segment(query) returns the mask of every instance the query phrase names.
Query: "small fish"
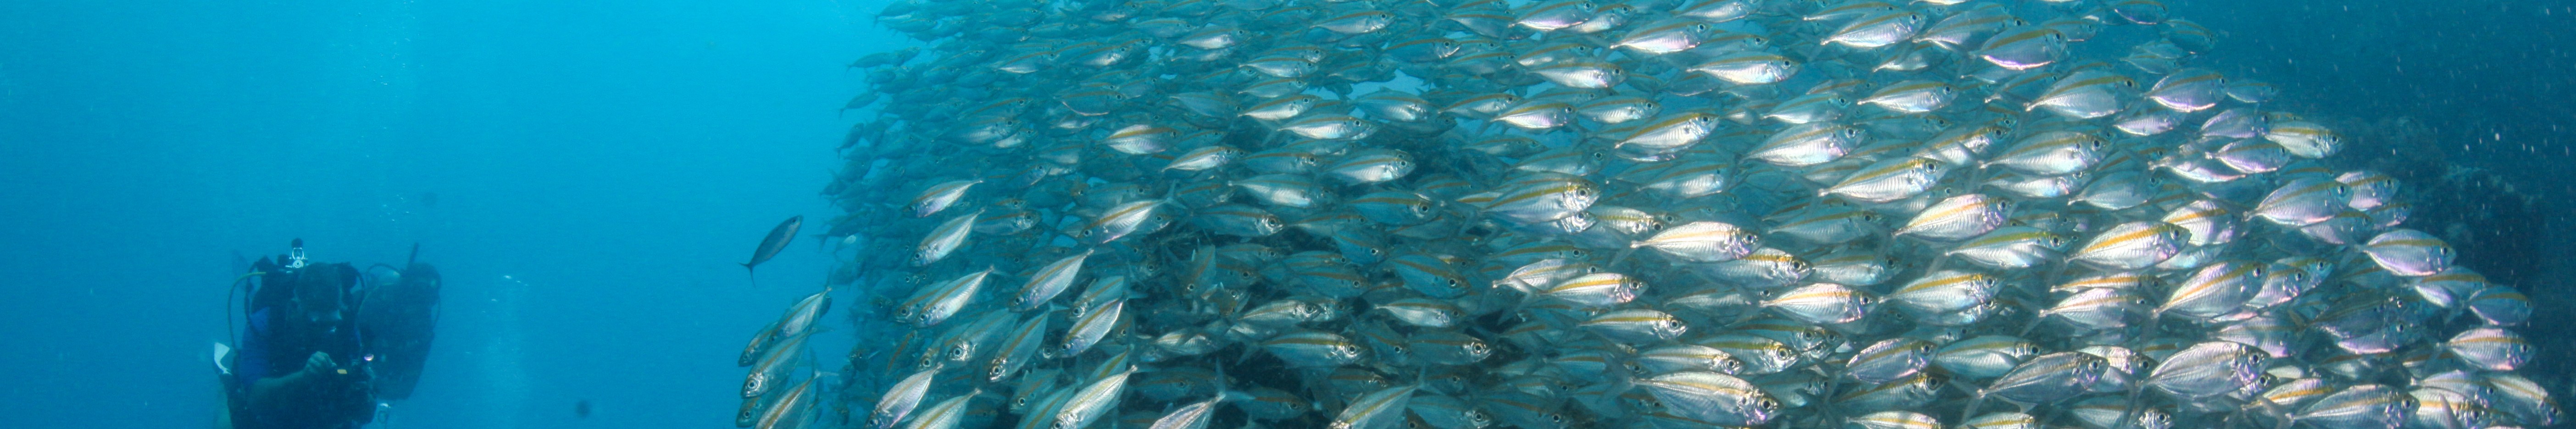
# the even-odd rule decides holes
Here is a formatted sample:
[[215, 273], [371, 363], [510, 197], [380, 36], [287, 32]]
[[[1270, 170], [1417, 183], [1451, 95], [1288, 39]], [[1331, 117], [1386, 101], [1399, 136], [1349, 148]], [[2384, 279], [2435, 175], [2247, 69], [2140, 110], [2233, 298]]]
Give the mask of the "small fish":
[[1194, 224], [1204, 230], [1220, 234], [1247, 237], [1265, 237], [1279, 232], [1287, 227], [1282, 220], [1269, 212], [1256, 207], [1237, 204], [1226, 204], [1199, 209], [1192, 219]]
[[1890, 158], [1867, 166], [1821, 191], [1825, 195], [1837, 196], [1864, 203], [1887, 203], [1912, 197], [1932, 189], [1949, 170], [1949, 165], [1935, 160], [1917, 157]]
[[1863, 17], [1899, 9], [1894, 5], [1886, 1], [1876, 0], [1847, 0], [1823, 8], [1817, 11], [1805, 14], [1800, 19], [1804, 21], [1838, 21]]
[[1998, 67], [2014, 70], [2026, 70], [2046, 66], [2062, 59], [2067, 54], [2066, 37], [2056, 29], [2043, 25], [2024, 25], [2019, 27], [2004, 30], [1987, 39], [1980, 49], [1975, 50], [1976, 56]]
[[1501, 186], [1491, 196], [1491, 201], [1480, 205], [1486, 213], [1521, 224], [1533, 224], [1557, 220], [1576, 214], [1587, 208], [1601, 196], [1596, 184], [1580, 177], [1558, 173], [1545, 173], [1528, 176], [1523, 180]]
[[738, 359], [738, 367], [747, 367], [758, 361], [770, 345], [774, 344], [776, 340], [784, 338], [779, 333], [781, 321], [774, 321], [755, 334]]
[[1240, 115], [1268, 121], [1279, 121], [1297, 117], [1303, 114], [1322, 99], [1318, 96], [1307, 94], [1298, 95], [1276, 98], [1258, 103], [1244, 109]]
[[1535, 131], [1551, 129], [1572, 123], [1573, 119], [1574, 106], [1563, 101], [1546, 99], [1532, 99], [1495, 113], [1494, 120], [1521, 129]]
[[1171, 128], [1146, 124], [1134, 124], [1113, 131], [1103, 138], [1103, 144], [1119, 152], [1131, 155], [1147, 155], [1161, 152], [1169, 147], [1178, 131]]
[[1815, 91], [1776, 103], [1761, 115], [1762, 118], [1789, 124], [1804, 124], [1836, 120], [1844, 116], [1850, 103], [1842, 95], [1840, 91]]
[[2381, 268], [2398, 275], [2416, 277], [2431, 275], [2451, 266], [2455, 253], [2444, 241], [2425, 233], [2410, 229], [2396, 229], [2376, 235], [2364, 245], [2364, 253]]
[[1744, 229], [1724, 222], [1702, 221], [1670, 227], [1646, 239], [1631, 243], [1630, 248], [1648, 248], [1676, 259], [1693, 262], [1721, 262], [1737, 259], [1753, 251], [1759, 244], [1759, 237]]
[[1867, 429], [1937, 429], [1941, 427], [1938, 419], [1930, 415], [1907, 411], [1881, 411], [1860, 416], [1845, 418], [1849, 425]]
[[1855, 103], [1876, 106], [1893, 112], [1915, 114], [1930, 112], [1947, 107], [1957, 94], [1957, 89], [1947, 84], [1935, 81], [1923, 80], [1909, 80], [1890, 84], [1860, 99]]
[[2036, 404], [2057, 402], [2085, 392], [2108, 368], [2108, 362], [2102, 357], [2076, 352], [2058, 352], [2034, 357], [2022, 363], [1974, 393], [1963, 415], [1975, 415], [1983, 401], [1993, 397], [2020, 403]]
[[1105, 211], [1082, 228], [1083, 240], [1095, 244], [1104, 244], [1137, 235], [1155, 232], [1170, 224], [1171, 219], [1159, 209], [1169, 201], [1156, 199], [1148, 199], [1122, 203]]
[[1760, 51], [1743, 51], [1724, 55], [1688, 68], [1689, 71], [1700, 72], [1736, 85], [1761, 85], [1781, 82], [1796, 74], [1801, 69], [1798, 63], [1780, 54]]
[[1745, 18], [1761, 7], [1762, 2], [1755, 0], [1698, 0], [1686, 4], [1674, 13], [1678, 15], [1710, 23], [1722, 23]]
[[1240, 150], [1230, 146], [1220, 145], [1212, 145], [1193, 149], [1176, 156], [1172, 162], [1163, 168], [1167, 170], [1196, 171], [1204, 171], [1221, 167], [1228, 165], [1243, 154]]
[[2000, 5], [1981, 3], [1945, 17], [1925, 28], [1914, 40], [1956, 52], [1970, 43], [2010, 25], [2017, 25], [2021, 21]]
[[1492, 346], [1480, 339], [1463, 333], [1451, 332], [1430, 332], [1413, 335], [1406, 342], [1403, 348], [1410, 356], [1424, 363], [1459, 366], [1475, 364], [1491, 356], [1493, 352]]
[[2001, 227], [1965, 241], [1944, 253], [1949, 256], [1991, 269], [2008, 270], [2026, 269], [2047, 261], [2058, 259], [2066, 242], [2065, 238], [2050, 232], [2033, 227], [2016, 225]]
[[1987, 165], [2000, 166], [2020, 173], [2038, 176], [2058, 176], [2091, 169], [2104, 159], [2107, 142], [2100, 137], [2087, 133], [2067, 131], [2052, 131], [2030, 135], [2017, 142], [2014, 148], [1998, 155]]
[[995, 269], [988, 267], [984, 270], [965, 275], [949, 281], [925, 288], [922, 295], [916, 299], [920, 303], [909, 312], [918, 327], [934, 326], [954, 315], [968, 305], [978, 296], [982, 286]]
[[2072, 253], [2067, 260], [2107, 270], [2120, 271], [2135, 270], [2153, 266], [2180, 253], [2190, 236], [2190, 231], [2179, 226], [2159, 221], [2140, 221], [2120, 224], [2104, 230]]
[[925, 217], [945, 210], [955, 204], [975, 185], [982, 183], [982, 180], [958, 180], [946, 182], [931, 186], [912, 199], [906, 208], [912, 217]]
[[2135, 82], [2128, 77], [2098, 69], [2087, 69], [2070, 73], [2056, 82], [2034, 100], [2026, 110], [2042, 109], [2067, 117], [2081, 119], [2094, 119], [2112, 115], [2121, 111], [2123, 99], [2134, 91]]
[[919, 371], [894, 384], [881, 398], [870, 413], [870, 424], [879, 429], [890, 428], [906, 418], [920, 405], [940, 368], [932, 368]]
[[1792, 168], [1812, 166], [1832, 161], [1849, 153], [1863, 142], [1865, 131], [1854, 127], [1828, 122], [1810, 122], [1787, 128], [1765, 140], [1762, 144], [1746, 154], [1747, 158], [1761, 161], [1778, 166]]
[[1627, 72], [1614, 63], [1583, 60], [1565, 60], [1534, 67], [1530, 71], [1534, 74], [1560, 86], [1571, 88], [1600, 89], [1616, 86], [1626, 80]]
[[1033, 316], [1002, 337], [999, 349], [985, 365], [985, 377], [988, 382], [999, 382], [1017, 373], [1039, 356], [1045, 336], [1050, 325], [1051, 317], [1047, 314], [1042, 313]]
[[1028, 281], [1014, 294], [1010, 306], [1016, 311], [1029, 311], [1044, 305], [1070, 287], [1080, 276], [1085, 262], [1094, 253], [1090, 249], [1063, 258], [1042, 267], [1027, 277]]
[[1712, 26], [1708, 22], [1692, 19], [1684, 19], [1674, 18], [1647, 24], [1631, 30], [1611, 48], [1625, 47], [1638, 52], [1659, 55], [1685, 51], [1694, 48], [1714, 35]]
[[1906, 41], [1916, 35], [1925, 25], [1925, 19], [1920, 13], [1900, 9], [1881, 12], [1855, 20], [1834, 31], [1821, 40], [1819, 44], [1838, 44], [1857, 49], [1874, 49]]
[[741, 263], [746, 269], [748, 273], [756, 278], [756, 266], [773, 258], [791, 242], [795, 234], [801, 227], [802, 215], [791, 217], [773, 228], [756, 248], [749, 262]]
[[1587, 308], [1609, 308], [1635, 300], [1644, 285], [1641, 281], [1619, 273], [1599, 272], [1580, 276], [1560, 282], [1541, 291], [1534, 297], [1542, 297]]
[[1310, 139], [1331, 140], [1351, 140], [1364, 139], [1374, 134], [1378, 127], [1369, 121], [1345, 115], [1314, 115], [1296, 119], [1282, 125], [1279, 129]]
[[1356, 399], [1328, 424], [1329, 429], [1389, 429], [1402, 420], [1408, 405], [1416, 392], [1421, 388], [1417, 384], [1386, 388], [1360, 396]]
[[1630, 309], [1607, 312], [1580, 323], [1580, 327], [1614, 340], [1632, 344], [1661, 342], [1675, 339], [1688, 331], [1688, 325], [1668, 313], [1647, 309]]
[[803, 335], [782, 339], [779, 344], [771, 348], [759, 361], [754, 364], [741, 389], [742, 398], [758, 398], [763, 397], [782, 388], [792, 375], [792, 370], [803, 361], [805, 354], [805, 346], [807, 339], [811, 337], [811, 332]]
[[1740, 378], [1711, 372], [1677, 372], [1637, 381], [1638, 385], [1643, 386], [1677, 415], [1713, 424], [1736, 426], [1755, 426], [1762, 425], [1778, 415], [1781, 405], [1759, 387]]
[[972, 227], [984, 212], [982, 209], [971, 213], [952, 218], [932, 230], [915, 249], [912, 265], [917, 266], [926, 266], [944, 259], [966, 244], [973, 231]]
[[2213, 107], [2222, 100], [2227, 84], [2223, 76], [2216, 72], [2204, 69], [2186, 68], [2169, 73], [2158, 81], [2143, 95], [2148, 99], [2166, 108], [2181, 112], [2195, 112]]
[[2292, 424], [2302, 422], [2321, 427], [2396, 427], [2405, 422], [2407, 414], [2417, 408], [2416, 399], [2397, 388], [2376, 384], [2364, 384], [2347, 387], [2316, 400], [2296, 414], [2285, 418]]
[[1127, 388], [1128, 378], [1134, 373], [1132, 369], [1126, 369], [1094, 381], [1076, 390], [1059, 411], [1052, 416], [1053, 428], [1066, 429], [1077, 429], [1086, 427], [1111, 411], [1117, 408]]
[[923, 412], [916, 418], [911, 420], [911, 424], [904, 427], [908, 429], [953, 429], [958, 427], [963, 418], [968, 404], [977, 397], [983, 395], [979, 389], [942, 401]]
[[1925, 208], [1892, 234], [1896, 236], [1911, 236], [1934, 241], [1956, 241], [1984, 234], [2004, 225], [2012, 206], [2008, 200], [1981, 194], [1963, 194], [1943, 199]]
[[2450, 338], [2444, 345], [2446, 349], [2470, 366], [2491, 371], [2511, 371], [2531, 361], [2536, 351], [2533, 345], [2518, 334], [2502, 328], [2486, 327], [2466, 330]]
[[1575, 112], [1588, 119], [1605, 124], [1617, 124], [1654, 117], [1661, 113], [1661, 105], [1653, 100], [1642, 97], [1630, 96], [1616, 96], [1597, 99], [1575, 107]]
[[782, 394], [769, 409], [765, 410], [751, 427], [758, 429], [800, 428], [816, 417], [813, 408], [819, 394], [813, 387], [817, 377], [807, 377], [806, 380]]
[[1793, 319], [1816, 324], [1841, 324], [1860, 320], [1871, 305], [1875, 303], [1875, 299], [1847, 286], [1829, 283], [1815, 283], [1784, 291], [1761, 302], [1761, 306]]
[[2244, 261], [2222, 261], [2203, 267], [2179, 283], [2163, 303], [2152, 311], [2155, 315], [2175, 314], [2198, 319], [2212, 318], [2235, 312], [2257, 292], [2269, 268], [2267, 264]]
[[2260, 364], [2267, 358], [2264, 352], [2251, 346], [2227, 341], [2210, 341], [2194, 344], [2164, 359], [2141, 382], [2147, 387], [2182, 398], [2190, 399], [2234, 392], [2257, 381], [2262, 375]]
[[1351, 184], [1371, 184], [1387, 182], [1399, 179], [1410, 173], [1415, 167], [1412, 157], [1400, 151], [1388, 149], [1373, 149], [1353, 153], [1338, 163], [1328, 168], [1326, 172]]
[[1929, 365], [1935, 351], [1935, 344], [1915, 338], [1899, 337], [1879, 341], [1861, 349], [1853, 355], [1846, 366], [1844, 376], [1863, 382], [1879, 384], [1891, 383], [1918, 374]]
[[1114, 299], [1105, 303], [1086, 309], [1075, 315], [1074, 321], [1065, 335], [1061, 347], [1052, 354], [1057, 357], [1066, 357], [1077, 356], [1093, 347], [1109, 335], [1110, 331], [1119, 325], [1124, 313], [1126, 299]]
[[1959, 377], [1980, 379], [2000, 376], [2025, 361], [2042, 353], [2037, 345], [2025, 339], [2001, 335], [1988, 335], [1954, 341], [1936, 350], [1933, 360], [1935, 364]]
[[1360, 358], [1360, 346], [1344, 337], [1330, 333], [1317, 331], [1301, 331], [1273, 337], [1261, 343], [1261, 347], [1292, 366], [1303, 367], [1330, 367], [1348, 364]]
[[1422, 298], [1405, 298], [1378, 305], [1376, 309], [1387, 312], [1400, 322], [1413, 326], [1439, 328], [1451, 327], [1466, 317], [1461, 309], [1445, 300]]

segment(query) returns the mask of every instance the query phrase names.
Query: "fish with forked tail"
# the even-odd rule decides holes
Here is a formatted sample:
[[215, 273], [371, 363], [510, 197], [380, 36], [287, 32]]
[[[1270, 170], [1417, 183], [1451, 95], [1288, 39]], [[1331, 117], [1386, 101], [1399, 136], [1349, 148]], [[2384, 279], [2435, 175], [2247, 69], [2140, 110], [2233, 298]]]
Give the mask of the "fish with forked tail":
[[801, 226], [803, 216], [799, 215], [790, 218], [780, 223], [769, 232], [756, 249], [749, 261], [741, 264], [754, 279], [756, 279], [756, 266], [773, 258], [791, 242], [795, 234]]

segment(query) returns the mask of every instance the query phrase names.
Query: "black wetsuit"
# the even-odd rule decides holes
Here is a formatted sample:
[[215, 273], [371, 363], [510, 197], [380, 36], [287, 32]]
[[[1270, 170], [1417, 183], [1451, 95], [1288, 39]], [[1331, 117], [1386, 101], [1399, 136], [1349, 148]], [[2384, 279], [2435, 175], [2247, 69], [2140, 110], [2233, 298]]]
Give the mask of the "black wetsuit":
[[[345, 316], [360, 306], [356, 289], [360, 281], [359, 271], [347, 264], [314, 264], [291, 270], [262, 259], [254, 268], [265, 273], [253, 295], [249, 318], [233, 369], [231, 410], [234, 429], [353, 429], [371, 421], [375, 411], [370, 369], [356, 318]], [[295, 287], [302, 283], [323, 283], [342, 292], [342, 316], [334, 327], [306, 320], [293, 303]], [[272, 395], [268, 404], [253, 398], [252, 389], [263, 379], [285, 377], [303, 370], [309, 356], [318, 351], [329, 355], [337, 367]]]

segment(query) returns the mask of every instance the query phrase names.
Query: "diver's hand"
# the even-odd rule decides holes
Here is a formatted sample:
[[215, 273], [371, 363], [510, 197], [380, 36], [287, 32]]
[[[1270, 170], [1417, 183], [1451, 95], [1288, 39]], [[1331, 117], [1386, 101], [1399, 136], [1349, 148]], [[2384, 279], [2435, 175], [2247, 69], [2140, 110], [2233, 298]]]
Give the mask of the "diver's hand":
[[326, 352], [318, 351], [309, 356], [302, 371], [311, 374], [327, 374], [338, 366], [336, 364]]

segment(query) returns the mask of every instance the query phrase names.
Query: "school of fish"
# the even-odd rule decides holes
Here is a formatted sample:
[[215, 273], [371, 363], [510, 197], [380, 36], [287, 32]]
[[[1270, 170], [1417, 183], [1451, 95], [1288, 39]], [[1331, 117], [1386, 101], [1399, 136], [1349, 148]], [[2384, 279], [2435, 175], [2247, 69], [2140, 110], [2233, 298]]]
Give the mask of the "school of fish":
[[830, 306], [829, 288], [799, 301], [744, 349], [743, 428], [1488, 428], [2487, 428], [2552, 426], [2562, 417], [2551, 393], [2516, 372], [2537, 354], [2520, 332], [2534, 308], [2513, 286], [2488, 282], [2436, 235], [2408, 228], [2407, 188], [2336, 153], [2352, 139], [2315, 120], [2266, 108], [2275, 87], [2193, 65], [2218, 40], [2153, 0], [1322, 0], [893, 0], [874, 20], [922, 43], [857, 59], [870, 87], [844, 107], [861, 115], [842, 145], [847, 162], [823, 194], [844, 210], [822, 235], [840, 261], [827, 283], [860, 296], [847, 314], [860, 341], [838, 372], [821, 372], [804, 344]]

